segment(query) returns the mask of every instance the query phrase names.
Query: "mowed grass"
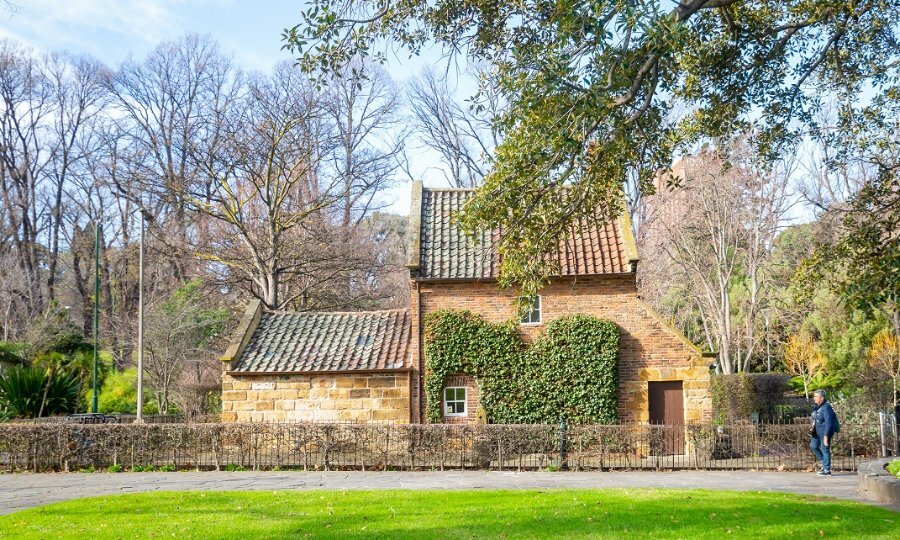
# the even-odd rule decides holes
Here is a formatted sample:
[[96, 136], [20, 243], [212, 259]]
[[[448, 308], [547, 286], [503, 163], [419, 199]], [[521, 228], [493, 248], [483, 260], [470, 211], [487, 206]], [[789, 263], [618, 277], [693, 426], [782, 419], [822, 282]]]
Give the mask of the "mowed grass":
[[642, 490], [387, 491], [178, 492], [159, 492], [97, 497], [54, 504], [0, 517], [0, 538], [460, 538], [756, 538], [900, 538], [900, 515], [877, 507], [832, 499], [768, 493], [646, 489]]

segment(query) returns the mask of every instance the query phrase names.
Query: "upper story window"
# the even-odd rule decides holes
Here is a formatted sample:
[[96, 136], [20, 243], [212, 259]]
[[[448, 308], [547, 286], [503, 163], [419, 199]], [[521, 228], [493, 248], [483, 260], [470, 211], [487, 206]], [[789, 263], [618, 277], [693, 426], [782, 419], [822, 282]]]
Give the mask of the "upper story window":
[[466, 409], [466, 387], [448, 387], [444, 389], [444, 415], [449, 417], [458, 416], [464, 416], [467, 414]]
[[533, 296], [528, 298], [524, 299], [529, 310], [522, 316], [521, 324], [541, 324], [541, 296]]

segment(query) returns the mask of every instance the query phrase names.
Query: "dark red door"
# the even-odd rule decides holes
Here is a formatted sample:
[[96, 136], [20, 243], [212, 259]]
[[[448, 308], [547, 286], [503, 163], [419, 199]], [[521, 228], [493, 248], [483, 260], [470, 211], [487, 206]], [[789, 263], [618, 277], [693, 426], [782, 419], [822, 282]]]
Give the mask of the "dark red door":
[[651, 424], [663, 425], [668, 426], [661, 432], [653, 430], [657, 437], [662, 436], [661, 441], [657, 438], [654, 450], [656, 454], [684, 454], [684, 430], [683, 381], [648, 382], [649, 418]]

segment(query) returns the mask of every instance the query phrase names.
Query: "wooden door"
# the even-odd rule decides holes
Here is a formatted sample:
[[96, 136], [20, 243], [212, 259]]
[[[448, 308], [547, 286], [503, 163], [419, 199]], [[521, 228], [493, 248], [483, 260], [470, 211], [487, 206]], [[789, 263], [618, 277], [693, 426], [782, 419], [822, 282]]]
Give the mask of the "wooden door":
[[661, 432], [662, 440], [657, 442], [654, 453], [658, 455], [684, 454], [684, 421], [683, 398], [683, 381], [677, 381], [648, 382], [649, 418], [651, 424], [668, 426]]

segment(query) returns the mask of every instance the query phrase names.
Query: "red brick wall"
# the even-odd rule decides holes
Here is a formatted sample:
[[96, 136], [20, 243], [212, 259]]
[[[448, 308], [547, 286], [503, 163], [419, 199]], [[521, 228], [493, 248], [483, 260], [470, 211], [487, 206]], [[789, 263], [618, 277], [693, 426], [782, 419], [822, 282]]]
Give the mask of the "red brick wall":
[[[611, 320], [621, 328], [619, 375], [619, 420], [624, 421], [648, 421], [647, 381], [666, 380], [684, 380], [686, 421], [711, 418], [711, 404], [708, 393], [710, 359], [705, 358], [676, 331], [667, 326], [645, 303], [638, 299], [634, 274], [627, 275], [560, 279], [554, 281], [541, 291], [542, 325], [519, 326], [522, 337], [530, 342], [542, 332], [546, 324], [556, 318], [573, 314], [585, 314]], [[514, 301], [516, 293], [514, 289], [501, 290], [493, 282], [438, 283], [416, 282], [412, 291], [413, 320], [418, 321], [417, 315], [425, 316], [435, 311], [448, 308], [469, 310], [482, 316], [489, 322], [500, 323], [515, 317]], [[424, 422], [424, 395], [421, 391], [424, 362], [420, 355], [419, 327], [413, 325], [413, 364], [418, 368], [411, 396], [416, 404], [414, 416]]]
[[479, 404], [479, 390], [476, 382], [473, 377], [466, 375], [455, 375], [447, 378], [445, 382], [445, 387], [462, 387], [466, 388], [466, 416], [444, 416], [443, 423], [474, 423], [477, 418], [477, 411]]

